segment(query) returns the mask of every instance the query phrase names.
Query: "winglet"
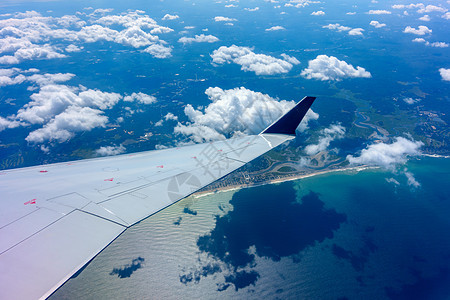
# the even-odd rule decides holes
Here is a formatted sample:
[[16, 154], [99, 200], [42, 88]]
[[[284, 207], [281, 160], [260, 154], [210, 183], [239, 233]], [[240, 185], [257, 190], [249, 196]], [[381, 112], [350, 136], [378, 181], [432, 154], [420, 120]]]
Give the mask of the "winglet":
[[262, 134], [267, 133], [282, 134], [295, 135], [295, 131], [299, 124], [306, 114], [308, 110], [316, 98], [317, 97], [311, 97], [307, 96], [298, 103], [289, 111], [282, 116], [276, 121], [269, 126], [261, 132]]

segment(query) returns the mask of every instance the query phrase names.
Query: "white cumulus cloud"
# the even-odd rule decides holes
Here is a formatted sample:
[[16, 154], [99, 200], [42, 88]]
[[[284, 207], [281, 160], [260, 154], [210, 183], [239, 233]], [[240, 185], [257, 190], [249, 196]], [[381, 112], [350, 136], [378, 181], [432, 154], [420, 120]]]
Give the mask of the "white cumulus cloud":
[[448, 9], [438, 6], [432, 5], [428, 5], [426, 6], [421, 8], [416, 12], [420, 13], [424, 13], [439, 12], [447, 12], [448, 10]]
[[382, 143], [384, 142], [369, 145], [367, 148], [362, 150], [359, 156], [348, 155], [347, 160], [352, 164], [362, 164], [374, 166], [380, 166], [391, 170], [395, 169], [398, 165], [406, 163], [408, 156], [416, 156], [420, 155], [420, 147], [424, 144], [421, 142], [407, 139], [403, 137], [396, 137], [394, 142], [390, 144]]
[[387, 14], [391, 14], [391, 12], [386, 10], [371, 10], [367, 13], [370, 14], [378, 15]]
[[421, 17], [420, 16], [419, 20], [428, 22], [428, 21], [432, 20], [431, 19], [429, 15], [425, 15]]
[[127, 96], [126, 96], [122, 99], [127, 102], [132, 102], [136, 101], [143, 104], [152, 104], [158, 101], [156, 99], [154, 96], [148, 95], [140, 92], [138, 93], [132, 93], [131, 95]]
[[364, 29], [360, 28], [353, 28], [346, 26], [344, 26], [338, 23], [334, 23], [336, 24], [330, 24], [323, 26], [322, 27], [322, 28], [326, 28], [331, 30], [335, 30], [339, 32], [346, 31], [350, 35], [356, 36], [357, 35], [362, 36], [363, 34]]
[[79, 47], [73, 44], [71, 44], [69, 45], [65, 48], [66, 53], [67, 52], [77, 52], [81, 51], [84, 47]]
[[126, 148], [122, 145], [118, 145], [120, 146], [103, 146], [96, 150], [96, 154], [99, 156], [108, 156], [117, 155], [125, 152], [126, 150]]
[[194, 35], [196, 36], [194, 38], [190, 37], [182, 37], [177, 41], [184, 44], [188, 43], [195, 43], [193, 42], [200, 43], [205, 43], [203, 42], [211, 43], [219, 41], [220, 40], [216, 37], [212, 35], [207, 35], [202, 34], [198, 35]]
[[221, 16], [217, 16], [213, 19], [217, 22], [228, 22], [237, 21], [237, 19], [226, 17]]
[[171, 52], [172, 50], [172, 48], [163, 46], [164, 45], [157, 44], [153, 44], [142, 51], [150, 54], [156, 58], [167, 58], [172, 56]]
[[76, 132], [85, 131], [89, 131], [97, 127], [104, 127], [108, 121], [107, 117], [103, 115], [103, 111], [97, 109], [93, 109], [89, 107], [70, 106], [64, 111], [57, 115], [41, 128], [33, 131], [25, 138], [26, 141], [32, 143], [42, 143], [48, 140], [51, 141], [65, 142], [74, 136]]
[[271, 75], [285, 73], [289, 72], [292, 68], [294, 64], [299, 64], [298, 60], [295, 59], [286, 55], [283, 56], [284, 59], [280, 59], [267, 55], [254, 53], [251, 48], [233, 45], [229, 47], [223, 46], [216, 50], [211, 55], [214, 64], [218, 65], [232, 62], [241, 65], [241, 70], [246, 71], [251, 71], [258, 75]]
[[174, 20], [180, 18], [178, 17], [180, 16], [176, 15], [165, 14], [163, 18], [161, 19], [164, 20]]
[[[175, 128], [175, 132], [190, 137], [191, 141], [200, 142], [222, 139], [231, 135], [248, 134], [258, 134], [269, 125], [294, 106], [296, 102], [283, 100], [279, 101], [265, 94], [249, 90], [243, 87], [227, 90], [223, 90], [218, 87], [210, 87], [205, 92], [208, 96], [211, 102], [205, 109], [194, 109], [191, 105], [187, 105], [184, 111], [190, 122], [186, 125], [179, 123]], [[298, 130], [303, 130], [307, 128], [308, 121], [319, 118], [316, 113], [309, 111], [300, 125]]]
[[332, 141], [343, 138], [345, 134], [345, 129], [342, 125], [338, 124], [333, 124], [328, 128], [324, 128], [326, 129], [321, 130], [319, 140], [317, 144], [311, 144], [306, 146], [305, 148], [305, 152], [309, 155], [313, 155], [318, 154], [318, 153], [327, 149]]
[[439, 71], [442, 78], [442, 80], [446, 81], [450, 81], [450, 69], [440, 68]]
[[408, 26], [402, 31], [405, 33], [409, 33], [417, 35], [423, 35], [432, 33], [432, 30], [427, 27], [428, 26], [421, 25], [417, 27], [419, 28], [417, 29], [416, 29], [410, 26]]
[[339, 81], [345, 78], [371, 78], [371, 74], [363, 68], [357, 65], [356, 70], [352, 65], [340, 60], [333, 56], [322, 55], [318, 55], [316, 59], [308, 61], [308, 67], [302, 71], [301, 75], [309, 79], [316, 79], [324, 81], [329, 80]]
[[381, 28], [386, 26], [386, 24], [382, 23], [377, 22], [379, 21], [372, 20], [370, 23], [370, 25], [375, 27], [376, 28]]
[[265, 29], [265, 31], [275, 31], [284, 30], [286, 29], [282, 26], [275, 26]]
[[355, 28], [351, 29], [348, 33], [350, 35], [363, 35], [363, 33], [361, 33], [365, 30], [361, 28]]
[[318, 16], [326, 15], [325, 14], [325, 12], [320, 10], [319, 11], [315, 11], [311, 13], [311, 15]]

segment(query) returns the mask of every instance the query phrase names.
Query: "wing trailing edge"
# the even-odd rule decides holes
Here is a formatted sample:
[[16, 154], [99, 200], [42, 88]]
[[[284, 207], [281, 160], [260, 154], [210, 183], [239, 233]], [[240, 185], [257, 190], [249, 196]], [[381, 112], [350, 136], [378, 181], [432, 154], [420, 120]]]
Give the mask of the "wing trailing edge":
[[260, 133], [263, 134], [270, 133], [273, 134], [280, 134], [295, 135], [295, 131], [316, 98], [317, 97], [313, 97], [307, 96], [294, 106], [291, 110], [286, 113], [273, 123]]

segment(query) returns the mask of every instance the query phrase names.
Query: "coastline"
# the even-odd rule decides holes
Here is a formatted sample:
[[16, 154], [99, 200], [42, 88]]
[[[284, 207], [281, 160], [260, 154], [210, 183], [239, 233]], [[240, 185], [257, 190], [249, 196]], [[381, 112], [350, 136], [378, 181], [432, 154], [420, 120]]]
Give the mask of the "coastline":
[[191, 195], [196, 198], [199, 198], [219, 193], [226, 192], [234, 191], [242, 189], [256, 187], [271, 184], [281, 183], [284, 182], [297, 180], [330, 173], [339, 172], [355, 171], [358, 172], [370, 169], [377, 169], [381, 167], [375, 166], [368, 166], [364, 165], [362, 166], [349, 167], [343, 168], [331, 169], [313, 172], [307, 174], [288, 176], [279, 179], [269, 180], [265, 182], [253, 184], [241, 184], [228, 186], [200, 192], [197, 192]]

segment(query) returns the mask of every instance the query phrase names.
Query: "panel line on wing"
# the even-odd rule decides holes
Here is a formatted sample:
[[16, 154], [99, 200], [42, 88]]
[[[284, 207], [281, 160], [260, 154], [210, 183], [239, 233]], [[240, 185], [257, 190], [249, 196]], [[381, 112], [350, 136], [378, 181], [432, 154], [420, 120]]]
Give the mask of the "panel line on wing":
[[[50, 223], [46, 225], [39, 230], [33, 233], [27, 237], [18, 242], [7, 249], [1, 252], [0, 251], [0, 255], [1, 255], [9, 251], [20, 244], [24, 242], [32, 237], [36, 235], [45, 229], [49, 227], [63, 218], [73, 212], [73, 211], [66, 215], [63, 215]], [[44, 208], [38, 208], [41, 209], [46, 209]]]
[[4, 226], [0, 227], [0, 230], [20, 220], [39, 210], [39, 208], [36, 208], [36, 209], [14, 220], [9, 223], [5, 224]]
[[[115, 221], [102, 216], [100, 216], [96, 214], [86, 211], [79, 209], [77, 209], [78, 211], [94, 216], [111, 222], [124, 227], [127, 228], [131, 226], [131, 225], [126, 226], [126, 225], [120, 223]], [[108, 211], [116, 217], [120, 219], [125, 223], [127, 223], [119, 217], [108, 210]], [[105, 210], [107, 210], [106, 208]]]

